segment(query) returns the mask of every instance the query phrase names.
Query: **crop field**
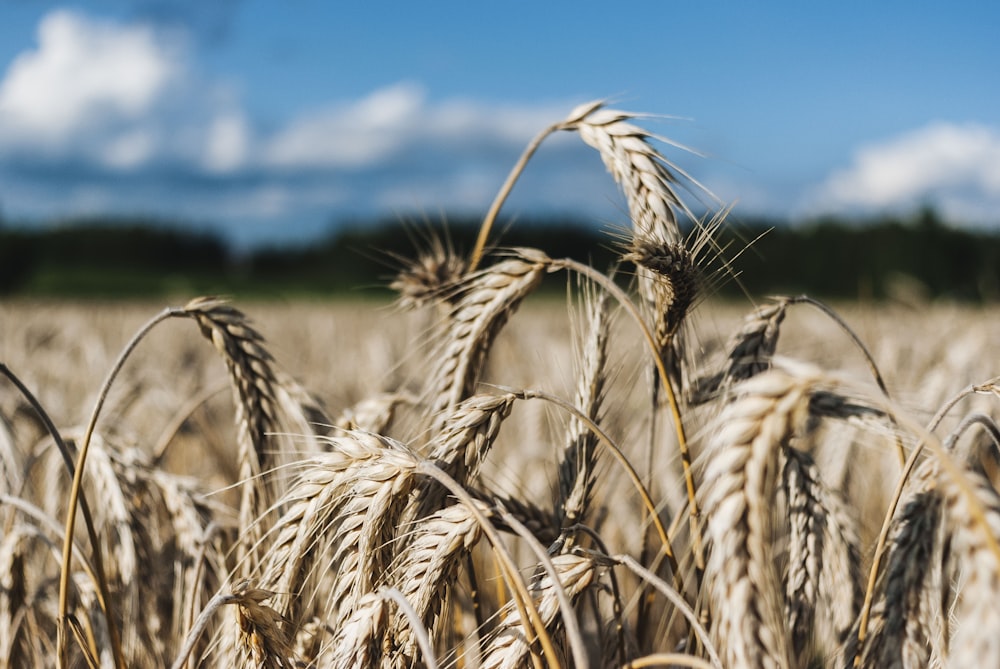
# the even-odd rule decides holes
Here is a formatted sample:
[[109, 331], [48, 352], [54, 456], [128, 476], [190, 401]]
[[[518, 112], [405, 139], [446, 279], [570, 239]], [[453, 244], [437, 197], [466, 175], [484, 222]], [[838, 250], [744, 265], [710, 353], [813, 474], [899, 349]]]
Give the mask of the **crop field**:
[[[525, 156], [552, 131], [573, 131], [598, 150], [627, 200], [632, 226], [616, 240], [623, 264], [614, 272], [547, 255], [544, 249], [490, 248], [490, 225], [520, 167], [485, 218], [482, 244], [463, 257], [430, 235], [400, 266], [394, 303], [339, 302], [247, 303], [187, 295], [173, 304], [2, 301], [0, 312], [0, 666], [21, 667], [852, 667], [1000, 666], [1000, 501], [998, 493], [1000, 310], [943, 304], [827, 304], [805, 296], [760, 296], [737, 303], [713, 301], [712, 286], [729, 277], [725, 258], [738, 251], [712, 245], [724, 216], [692, 220], [691, 233], [680, 233], [679, 173], [627, 113], [583, 105], [540, 135]], [[565, 298], [535, 292], [542, 282], [562, 282]]]

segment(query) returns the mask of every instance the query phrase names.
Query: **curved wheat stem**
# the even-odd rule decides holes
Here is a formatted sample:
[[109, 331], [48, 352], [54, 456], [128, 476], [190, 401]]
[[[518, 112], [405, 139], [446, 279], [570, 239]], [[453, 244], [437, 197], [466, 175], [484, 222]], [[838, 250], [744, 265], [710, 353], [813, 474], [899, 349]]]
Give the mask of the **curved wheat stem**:
[[[149, 321], [136, 333], [121, 352], [103, 384], [82, 440], [76, 464], [68, 502], [62, 560], [62, 572], [60, 578], [58, 646], [58, 660], [60, 668], [66, 666], [66, 617], [68, 609], [68, 600], [69, 570], [71, 562], [76, 515], [82, 484], [84, 469], [93, 433], [110, 388], [128, 357], [145, 335], [161, 322], [169, 318], [184, 315], [182, 310], [174, 308], [167, 308]], [[109, 621], [109, 630], [116, 669], [124, 668], [124, 659], [116, 625]]]
[[[546, 572], [530, 584], [529, 591], [544, 625], [551, 628], [561, 610], [557, 589], [562, 588], [568, 597], [573, 598], [583, 592], [595, 578], [595, 563], [590, 557], [572, 554], [561, 554], [552, 557], [552, 562], [558, 574], [558, 583]], [[525, 632], [526, 622], [512, 604], [508, 603], [501, 611], [498, 629], [485, 650], [481, 665], [485, 669], [518, 668], [531, 649]], [[564, 615], [570, 615], [573, 611], [564, 611]]]

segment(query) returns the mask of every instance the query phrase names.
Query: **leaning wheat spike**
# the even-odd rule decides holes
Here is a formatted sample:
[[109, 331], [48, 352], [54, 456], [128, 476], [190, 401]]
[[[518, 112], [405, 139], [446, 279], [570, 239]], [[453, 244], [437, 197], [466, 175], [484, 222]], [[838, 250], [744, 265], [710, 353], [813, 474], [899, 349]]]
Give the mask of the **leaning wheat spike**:
[[893, 521], [887, 560], [881, 579], [879, 599], [874, 605], [867, 638], [863, 650], [859, 666], [867, 668], [910, 669], [928, 666], [932, 636], [929, 605], [936, 597], [927, 589], [932, 581], [932, 571], [936, 568], [932, 563], [936, 548], [942, 505], [939, 491], [925, 488], [912, 495]]
[[[390, 580], [410, 604], [426, 628], [432, 631], [450, 594], [450, 588], [462, 560], [479, 540], [482, 533], [478, 520], [462, 502], [444, 508], [416, 522], [405, 550], [397, 555], [397, 565], [392, 568]], [[402, 611], [397, 611], [392, 620], [390, 638], [398, 653], [407, 658], [413, 658], [417, 650], [410, 623]], [[481, 511], [486, 512], [488, 507], [481, 505]]]
[[713, 632], [726, 666], [738, 669], [753, 667], [786, 668], [790, 666], [788, 635], [781, 614], [782, 601], [770, 543], [772, 523], [772, 501], [775, 495], [780, 450], [787, 447], [789, 438], [803, 430], [807, 423], [810, 392], [821, 377], [816, 370], [804, 367], [795, 370], [775, 369], [747, 381], [736, 389], [737, 396], [722, 409], [710, 440], [707, 466], [704, 475], [707, 537], [712, 546], [706, 568], [706, 581], [709, 585], [712, 607]]
[[819, 478], [819, 471], [809, 455], [791, 447], [785, 450], [782, 484], [787, 499], [790, 528], [785, 610], [792, 641], [792, 650], [801, 667], [812, 649], [810, 643], [817, 643], [816, 653], [820, 656], [833, 654], [851, 631], [851, 626], [859, 611], [862, 599], [859, 542], [854, 524], [847, 514], [846, 503], [832, 491], [825, 488]]
[[516, 397], [510, 393], [495, 395], [474, 395], [464, 400], [443, 416], [441, 430], [432, 438], [429, 458], [442, 470], [457, 481], [464, 484], [475, 478], [481, 465], [496, 439], [503, 422], [509, 415]]
[[[319, 454], [301, 463], [299, 474], [281, 500], [282, 514], [269, 531], [272, 537], [260, 568], [263, 574], [260, 583], [276, 592], [273, 605], [294, 623], [299, 617], [297, 609], [301, 604], [303, 585], [311, 574], [319, 553], [329, 542], [318, 533], [335, 517], [341, 488], [340, 484], [351, 464], [352, 457], [345, 455], [345, 446], [355, 446], [359, 440], [336, 438], [330, 453]], [[355, 449], [359, 459], [370, 457], [363, 447]]]
[[335, 615], [328, 617], [335, 629], [347, 619], [362, 596], [375, 590], [384, 580], [395, 549], [393, 543], [400, 518], [414, 487], [414, 469], [418, 463], [416, 457], [401, 448], [386, 448], [371, 462], [351, 472], [351, 481], [345, 481], [344, 498], [335, 525], [329, 528], [333, 544], [334, 585], [330, 596], [336, 607]]
[[[632, 224], [634, 242], [630, 258], [636, 262], [640, 291], [648, 308], [652, 309], [660, 355], [671, 361], [669, 367], [674, 368], [672, 383], [676, 386], [680, 383], [679, 354], [675, 359], [670, 349], [684, 344], [672, 341], [693, 300], [697, 286], [693, 257], [685, 246], [677, 215], [679, 211], [692, 221], [697, 220], [679, 197], [676, 190], [682, 172], [662, 155], [651, 143], [652, 135], [630, 122], [635, 115], [592, 105], [578, 108], [586, 113], [572, 125], [584, 142], [598, 150], [605, 165], [625, 194]], [[655, 262], [652, 268], [645, 260], [670, 258], [667, 262]]]
[[[464, 485], [473, 481], [478, 474], [481, 465], [496, 439], [503, 421], [509, 416], [516, 397], [511, 393], [496, 395], [473, 395], [447, 411], [441, 418], [442, 425], [439, 432], [431, 438], [428, 459], [452, 478]], [[445, 490], [440, 486], [430, 483], [419, 488], [412, 497], [402, 518], [402, 523], [408, 523], [434, 512], [444, 505]]]
[[537, 287], [548, 267], [548, 258], [542, 252], [520, 248], [520, 257], [507, 259], [474, 274], [462, 285], [455, 305], [445, 322], [447, 330], [437, 369], [431, 378], [431, 416], [436, 415], [471, 395], [478, 381], [485, 360], [495, 338], [522, 300]]
[[680, 171], [657, 151], [649, 140], [653, 138], [648, 132], [630, 122], [634, 114], [591, 105], [588, 111], [583, 105], [579, 109], [587, 112], [569, 126], [577, 131], [583, 141], [597, 150], [606, 167], [625, 194], [633, 226], [639, 236], [668, 243], [679, 242], [682, 238], [675, 212], [678, 208], [686, 211], [675, 189]]
[[[590, 557], [568, 553], [552, 556], [552, 562], [559, 575], [559, 585], [555, 584], [547, 573], [540, 575], [531, 583], [529, 591], [535, 603], [543, 625], [548, 629], [552, 629], [556, 623], [560, 608], [556, 587], [561, 587], [570, 598], [575, 598], [593, 582], [596, 574], [596, 565]], [[530, 623], [522, 619], [512, 601], [508, 602], [499, 613], [500, 619], [497, 629], [489, 639], [480, 666], [484, 669], [511, 669], [522, 666], [529, 652], [533, 652], [528, 640], [532, 637]], [[562, 615], [575, 615], [574, 611], [562, 611]]]
[[[268, 434], [279, 431], [277, 379], [273, 364], [273, 358], [264, 346], [263, 336], [250, 325], [246, 316], [237, 309], [216, 298], [204, 297], [191, 300], [183, 310], [197, 321], [203, 335], [211, 341], [226, 363], [234, 388], [237, 415], [241, 488], [240, 519], [241, 529], [245, 532], [244, 547], [252, 546], [259, 541], [262, 528], [256, 523], [273, 500], [267, 479], [260, 480], [261, 475], [276, 464], [276, 445], [268, 442]], [[246, 570], [252, 566], [244, 562]]]
[[736, 384], [768, 369], [777, 345], [781, 324], [785, 317], [790, 298], [780, 297], [755, 309], [745, 317], [742, 327], [729, 341], [727, 356], [720, 370], [707, 377], [701, 377], [693, 384], [691, 401], [699, 403], [705, 402]]
[[387, 608], [385, 600], [379, 594], [369, 593], [360, 598], [351, 616], [337, 629], [336, 635], [330, 646], [330, 658], [321, 666], [327, 666], [333, 669], [354, 669], [360, 667], [377, 667], [382, 657], [382, 638], [386, 630]]
[[[588, 508], [594, 483], [597, 437], [595, 433], [576, 416], [571, 416], [566, 441], [558, 471], [558, 507], [561, 517], [560, 526], [570, 526], [582, 521]], [[602, 292], [596, 295], [592, 293], [585, 294], [584, 314], [587, 336], [578, 355], [579, 367], [575, 404], [581, 413], [597, 424], [605, 394], [605, 369], [609, 333], [608, 302], [606, 294]]]
[[293, 649], [289, 641], [282, 616], [272, 608], [262, 603], [276, 594], [267, 590], [252, 587], [249, 581], [243, 580], [232, 587], [232, 594], [235, 598], [238, 639], [234, 661], [238, 666], [262, 669], [290, 669], [296, 666]]
[[402, 445], [387, 438], [359, 432], [329, 439], [331, 450], [304, 463], [297, 481], [281, 501], [285, 511], [273, 527], [274, 538], [263, 565], [263, 584], [279, 593], [275, 599], [276, 607], [296, 626], [305, 612], [315, 604], [315, 592], [306, 591], [306, 584], [316, 566], [326, 561], [334, 566], [333, 576], [335, 580], [332, 615], [321, 616], [333, 623], [349, 615], [358, 598], [371, 590], [374, 582], [381, 577], [389, 561], [392, 535], [412, 485], [411, 471], [417, 460]]
[[952, 614], [954, 620], [953, 635], [949, 644], [948, 666], [961, 667], [983, 666], [990, 667], [1000, 666], [1000, 613], [997, 609], [997, 599], [1000, 594], [1000, 561], [988, 545], [988, 539], [984, 534], [988, 531], [995, 542], [1000, 536], [1000, 496], [987, 479], [977, 472], [966, 470], [966, 480], [974, 490], [975, 498], [982, 508], [986, 527], [972, 521], [976, 513], [969, 503], [969, 497], [961, 492], [952, 481], [943, 481], [945, 542], [947, 546], [945, 572], [950, 577], [956, 598]]

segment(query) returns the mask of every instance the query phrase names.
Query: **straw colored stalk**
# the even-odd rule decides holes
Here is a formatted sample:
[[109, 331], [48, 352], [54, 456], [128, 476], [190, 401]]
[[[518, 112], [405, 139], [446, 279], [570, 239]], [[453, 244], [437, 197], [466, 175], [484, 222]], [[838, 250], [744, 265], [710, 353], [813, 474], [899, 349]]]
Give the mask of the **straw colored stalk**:
[[[558, 585], [546, 572], [534, 580], [528, 588], [545, 628], [550, 630], [558, 621], [557, 617], [560, 613], [559, 598], [556, 588], [562, 588], [568, 597], [575, 598], [585, 590], [594, 580], [597, 566], [590, 557], [568, 553], [554, 556], [550, 559], [559, 575]], [[499, 626], [486, 647], [481, 664], [482, 669], [510, 669], [520, 667], [532, 649], [528, 641], [531, 627], [528, 621], [524, 620], [510, 601], [501, 609]], [[562, 615], [575, 615], [574, 611], [561, 611]], [[549, 663], [553, 663], [553, 658], [549, 658]]]

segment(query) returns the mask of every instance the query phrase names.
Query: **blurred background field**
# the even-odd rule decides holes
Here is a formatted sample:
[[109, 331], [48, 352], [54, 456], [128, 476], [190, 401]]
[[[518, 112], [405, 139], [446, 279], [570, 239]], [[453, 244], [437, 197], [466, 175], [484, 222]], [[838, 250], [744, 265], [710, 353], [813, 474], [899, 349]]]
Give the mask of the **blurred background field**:
[[[348, 224], [314, 242], [265, 246], [236, 253], [222, 237], [147, 220], [84, 220], [36, 230], [0, 226], [0, 294], [9, 297], [143, 298], [221, 294], [248, 299], [389, 299], [388, 285], [405, 258], [413, 257], [436, 235], [462, 253], [470, 251], [478, 231], [476, 219], [404, 220], [388, 218]], [[706, 282], [709, 296], [738, 300], [775, 294], [805, 293], [819, 298], [906, 301], [948, 300], [976, 304], [992, 303], [1000, 297], [1000, 235], [990, 230], [967, 230], [946, 225], [934, 209], [925, 208], [908, 217], [885, 217], [861, 222], [830, 217], [791, 227], [779, 221], [730, 219], [719, 232], [716, 275]], [[551, 257], [570, 257], [606, 269], [622, 251], [623, 227], [599, 227], [568, 219], [528, 219], [501, 221], [495, 246], [543, 248]], [[721, 258], [731, 265], [723, 273]]]

